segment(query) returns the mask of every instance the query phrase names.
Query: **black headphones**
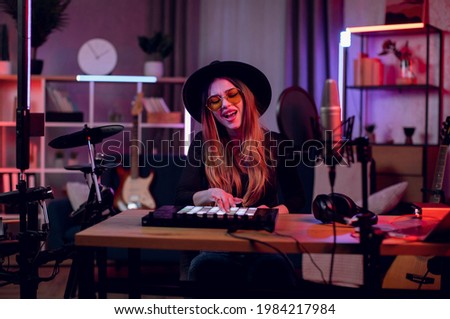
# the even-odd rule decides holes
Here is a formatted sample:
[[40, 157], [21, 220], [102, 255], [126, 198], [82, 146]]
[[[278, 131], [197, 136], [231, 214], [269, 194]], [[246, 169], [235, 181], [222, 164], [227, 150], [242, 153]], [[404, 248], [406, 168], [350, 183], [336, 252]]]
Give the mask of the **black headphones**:
[[312, 207], [313, 214], [316, 219], [324, 223], [330, 223], [334, 221], [340, 223], [355, 226], [359, 226], [359, 222], [363, 219], [368, 220], [370, 225], [376, 224], [378, 220], [378, 216], [376, 214], [356, 205], [354, 201], [346, 195], [338, 193], [317, 195], [313, 202]]

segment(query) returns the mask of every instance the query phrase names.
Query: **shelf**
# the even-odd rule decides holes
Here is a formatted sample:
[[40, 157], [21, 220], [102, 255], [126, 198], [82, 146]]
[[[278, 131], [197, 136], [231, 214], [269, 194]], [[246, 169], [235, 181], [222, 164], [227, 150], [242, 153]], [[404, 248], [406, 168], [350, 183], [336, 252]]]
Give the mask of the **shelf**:
[[[76, 77], [72, 75], [72, 76], [67, 75], [51, 76], [35, 75], [30, 76], [31, 80], [37, 79], [41, 79], [51, 81], [61, 81], [61, 82], [65, 81], [70, 82], [74, 82], [76, 81]], [[17, 81], [17, 75], [15, 74], [9, 74], [5, 75], [0, 75], [0, 80]]]
[[[386, 143], [370, 143], [370, 146], [375, 146], [398, 147], [425, 147], [426, 145], [424, 144], [406, 144], [396, 143], [392, 144]], [[431, 145], [429, 144], [427, 145], [429, 146]]]
[[143, 76], [121, 75], [77, 75], [75, 78], [76, 81], [81, 82], [96, 82], [119, 83], [150, 83], [173, 84], [183, 84], [186, 78], [182, 77], [163, 77], [159, 78], [152, 76]]
[[[19, 173], [20, 171], [18, 168], [14, 167], [0, 167], [0, 174], [5, 173]], [[26, 170], [26, 174], [30, 174], [39, 173], [42, 171], [38, 168], [31, 168]]]
[[16, 122], [10, 121], [0, 121], [0, 126], [3, 127], [14, 127], [16, 126]]
[[81, 128], [83, 127], [85, 123], [83, 122], [48, 122], [48, 120], [45, 124], [45, 127], [55, 127], [59, 128], [63, 127], [67, 128], [68, 127]]
[[[119, 118], [117, 122], [107, 121], [111, 114], [124, 113], [137, 92], [145, 91], [150, 96], [160, 89], [153, 90], [155, 85], [165, 85], [172, 86], [170, 90], [165, 89], [160, 91], [170, 91], [174, 100], [179, 96], [178, 92], [185, 81], [186, 77], [164, 77], [158, 78], [146, 76], [116, 75], [100, 76], [96, 78], [92, 76], [60, 75], [51, 76], [33, 75], [31, 79], [31, 112], [43, 113], [52, 108], [47, 90], [49, 86], [62, 91], [74, 98], [73, 102], [83, 114], [83, 121], [78, 122], [50, 121], [45, 122], [45, 136], [33, 140], [33, 145], [37, 149], [36, 160], [38, 167], [27, 169], [25, 174], [36, 174], [36, 180], [41, 185], [51, 184], [53, 189], [62, 189], [66, 181], [76, 179], [77, 175], [82, 176], [81, 171], [68, 170], [62, 167], [55, 167], [54, 158], [56, 151], [48, 146], [48, 142], [52, 139], [82, 131], [85, 125], [92, 128], [115, 125], [122, 125], [128, 132], [134, 128], [131, 118], [126, 114]], [[19, 169], [14, 167], [15, 149], [14, 137], [16, 124], [14, 120], [15, 110], [12, 106], [6, 113], [6, 105], [14, 105], [14, 100], [17, 93], [17, 75], [0, 75], [0, 103], [5, 108], [0, 117], [2, 149], [0, 160], [0, 173], [19, 173]], [[190, 123], [190, 118], [184, 110], [180, 122], [166, 122], [146, 123], [146, 112], [139, 116], [137, 139], [145, 138], [146, 140], [153, 139], [158, 132], [151, 131], [151, 129], [172, 129], [183, 130], [184, 139], [189, 143], [190, 136], [186, 133]], [[118, 100], [108, 99], [108, 90], [115, 90], [119, 91]], [[86, 150], [77, 148], [76, 152], [85, 156]], [[71, 150], [64, 150], [66, 157]], [[186, 152], [188, 147], [184, 147], [182, 151]]]
[[349, 89], [372, 90], [404, 90], [402, 89], [409, 90], [425, 90], [427, 89], [436, 91], [440, 89], [438, 86], [434, 85], [419, 84], [416, 84], [412, 85], [391, 85], [365, 86], [361, 86], [351, 85], [346, 87]]
[[[46, 122], [45, 126], [47, 127], [56, 128], [62, 128], [69, 127], [78, 128], [82, 129], [87, 122]], [[128, 122], [97, 122], [93, 123], [95, 124], [94, 126], [90, 126], [88, 125], [90, 128], [104, 126], [117, 125], [121, 125], [127, 128], [127, 127], [131, 128], [132, 124]]]
[[56, 174], [79, 174], [82, 172], [75, 170], [68, 170], [64, 168], [45, 168], [45, 173]]
[[140, 124], [141, 128], [176, 128], [183, 129], [185, 125], [183, 124], [185, 123], [142, 123]]
[[[422, 144], [439, 144], [440, 128], [443, 110], [442, 99], [443, 86], [442, 81], [443, 64], [442, 31], [435, 27], [421, 23], [414, 24], [369, 26], [346, 28], [349, 32], [361, 38], [360, 46], [345, 47], [346, 56], [343, 64], [344, 73], [342, 98], [343, 104], [343, 117], [348, 118], [347, 110], [352, 110], [352, 114], [358, 114], [359, 135], [363, 135], [363, 128], [374, 119], [367, 118], [369, 113], [379, 123], [383, 115], [376, 113], [376, 107], [386, 106], [386, 100], [381, 99], [382, 95], [364, 95], [363, 92], [388, 91], [406, 93], [398, 96], [398, 99], [408, 99], [407, 92], [415, 95], [419, 93], [424, 95], [423, 110], [424, 125], [418, 131], [426, 139]], [[421, 55], [417, 54], [417, 59], [422, 59], [424, 64], [416, 75], [418, 80], [418, 84], [396, 84], [399, 76], [398, 71], [393, 71], [392, 65], [386, 64], [389, 68], [384, 71], [386, 78], [381, 81], [382, 85], [355, 85], [350, 74], [358, 75], [351, 66], [356, 67], [348, 61], [350, 48], [352, 48], [352, 57], [356, 59], [364, 53], [368, 56], [378, 55], [376, 48], [380, 45], [374, 37], [383, 36], [388, 34], [403, 36], [419, 35], [415, 45], [422, 48]], [[428, 117], [436, 112], [437, 114], [434, 124]], [[399, 133], [397, 129], [395, 140], [399, 142]], [[431, 48], [431, 43], [432, 38], [437, 40]], [[352, 99], [347, 99], [347, 93], [352, 94]], [[405, 103], [417, 106], [419, 102], [415, 103]], [[407, 37], [403, 40], [408, 43], [409, 39]], [[359, 96], [353, 95], [358, 91]], [[405, 27], [410, 29], [400, 29]], [[377, 79], [372, 83], [377, 83]], [[420, 125], [415, 122], [415, 126]], [[374, 43], [378, 44], [375, 48]]]
[[[30, 79], [42, 79], [47, 81], [68, 82], [106, 82], [129, 83], [155, 83], [178, 84], [183, 84], [186, 79], [185, 77], [163, 77], [159, 78], [146, 76], [120, 75], [107, 75], [103, 76], [85, 75], [53, 75], [49, 76], [37, 75], [32, 75]], [[9, 74], [7, 75], [0, 75], [0, 80], [17, 81], [17, 74]]]
[[[380, 143], [370, 144], [375, 149], [381, 149], [385, 152], [377, 157], [384, 156], [388, 167], [390, 161], [411, 161], [415, 163], [422, 159], [414, 176], [415, 180], [410, 183], [409, 192], [415, 196], [414, 201], [426, 200], [421, 192], [412, 192], [413, 189], [429, 188], [431, 183], [429, 168], [434, 166], [430, 157], [440, 142], [440, 126], [442, 122], [443, 106], [443, 47], [442, 30], [430, 25], [419, 23], [399, 25], [386, 25], [355, 27], [345, 29], [358, 41], [350, 47], [344, 47], [342, 94], [342, 99], [344, 108], [343, 115], [346, 118], [352, 115], [358, 116], [359, 136], [364, 136], [364, 127], [368, 124], [373, 124], [381, 129], [375, 134], [382, 137], [381, 141], [395, 140], [395, 144]], [[367, 83], [389, 83], [380, 85], [349, 85], [352, 81], [359, 80], [358, 76], [370, 78], [372, 74], [354, 72], [355, 61], [362, 56], [374, 57], [379, 55], [379, 49], [384, 43], [382, 37], [387, 38], [391, 37], [400, 38], [416, 48], [415, 58], [424, 64], [414, 70], [418, 84], [396, 84], [400, 75], [397, 68], [391, 63], [386, 64], [383, 73], [376, 73]], [[402, 126], [416, 126], [417, 144], [405, 145]], [[399, 178], [409, 179], [413, 174], [406, 174], [400, 173]], [[378, 76], [382, 74], [387, 77], [381, 81]], [[376, 187], [388, 186], [382, 183]], [[353, 63], [348, 62], [353, 57]], [[351, 109], [350, 115], [346, 112]], [[406, 153], [411, 150], [411, 154]]]
[[377, 25], [356, 27], [349, 27], [345, 30], [355, 35], [362, 36], [376, 36], [399, 35], [399, 34], [406, 35], [415, 35], [426, 34], [427, 32], [439, 34], [443, 32], [434, 26], [422, 23], [410, 23], [406, 24]]

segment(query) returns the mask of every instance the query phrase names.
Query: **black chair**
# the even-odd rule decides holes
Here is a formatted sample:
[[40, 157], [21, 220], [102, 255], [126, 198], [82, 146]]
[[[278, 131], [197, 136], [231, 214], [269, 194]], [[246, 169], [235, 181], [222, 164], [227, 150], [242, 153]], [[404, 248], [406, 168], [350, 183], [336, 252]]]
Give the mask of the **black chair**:
[[315, 148], [308, 148], [313, 144], [321, 141], [321, 135], [319, 125], [319, 118], [316, 104], [310, 94], [300, 87], [294, 86], [284, 89], [278, 100], [277, 111], [277, 121], [280, 132], [285, 138], [293, 141], [294, 147], [301, 157], [300, 165], [298, 167], [298, 171], [304, 187], [306, 198], [305, 212], [310, 214], [312, 201], [314, 185], [314, 168], [313, 164], [316, 154], [312, 153]]

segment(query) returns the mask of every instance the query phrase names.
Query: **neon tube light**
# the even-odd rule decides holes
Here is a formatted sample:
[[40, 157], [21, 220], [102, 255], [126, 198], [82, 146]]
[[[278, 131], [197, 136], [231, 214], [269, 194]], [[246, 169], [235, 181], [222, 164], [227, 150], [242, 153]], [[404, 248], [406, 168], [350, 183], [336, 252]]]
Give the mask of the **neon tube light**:
[[369, 26], [353, 27], [347, 27], [346, 30], [351, 32], [352, 33], [374, 32], [381, 31], [405, 30], [408, 29], [419, 29], [424, 28], [425, 24], [423, 23], [408, 23], [406, 24], [400, 24], [378, 25]]
[[77, 75], [76, 80], [80, 82], [117, 82], [140, 83], [157, 83], [157, 77], [153, 76], [138, 76], [116, 75]]

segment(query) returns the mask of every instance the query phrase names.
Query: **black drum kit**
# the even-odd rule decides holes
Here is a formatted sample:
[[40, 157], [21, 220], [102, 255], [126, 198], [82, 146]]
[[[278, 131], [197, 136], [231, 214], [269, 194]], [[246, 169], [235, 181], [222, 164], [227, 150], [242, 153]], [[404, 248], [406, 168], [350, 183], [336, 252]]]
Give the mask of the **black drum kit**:
[[[90, 128], [85, 124], [83, 130], [53, 139], [48, 145], [53, 148], [58, 149], [63, 149], [87, 146], [89, 163], [77, 165], [65, 166], [65, 169], [75, 171], [81, 171], [90, 186], [88, 198], [80, 207], [71, 212], [69, 216], [73, 222], [80, 225], [82, 230], [116, 213], [113, 207], [114, 193], [112, 189], [104, 186], [99, 183], [100, 177], [103, 172], [112, 166], [103, 162], [102, 157], [94, 156], [95, 150], [95, 144], [99, 144], [105, 139], [114, 135], [122, 131], [124, 127], [120, 125], [112, 125]], [[78, 274], [83, 267], [84, 263], [74, 255], [64, 296], [66, 298], [70, 298], [75, 296], [78, 283]], [[97, 256], [99, 264], [103, 261], [102, 257]], [[91, 258], [88, 262], [93, 262]], [[89, 174], [90, 179], [86, 178]]]
[[[3, 284], [16, 283], [21, 285], [20, 293], [22, 298], [36, 298], [37, 285], [39, 281], [52, 279], [57, 273], [48, 278], [39, 278], [38, 266], [54, 260], [59, 263], [66, 259], [73, 259], [65, 294], [65, 298], [73, 297], [77, 284], [77, 278], [79, 259], [75, 258], [74, 247], [65, 247], [55, 250], [47, 250], [41, 251], [40, 241], [45, 240], [50, 229], [45, 203], [45, 199], [54, 199], [51, 187], [40, 186], [26, 189], [26, 183], [18, 183], [17, 190], [0, 194], [0, 204], [18, 205], [22, 215], [28, 216], [20, 219], [21, 229], [18, 240], [8, 240], [0, 237], [0, 258], [14, 254], [18, 252], [18, 262], [21, 270], [17, 272], [5, 271], [0, 262], [0, 288]], [[94, 159], [95, 145], [101, 143], [105, 139], [122, 131], [124, 127], [120, 125], [112, 125], [89, 128], [86, 124], [81, 131], [58, 137], [49, 142], [49, 146], [56, 149], [63, 149], [87, 146], [88, 150], [88, 164], [65, 166], [66, 170], [81, 171], [90, 186], [88, 198], [80, 207], [72, 212], [69, 216], [75, 224], [79, 225], [82, 230], [114, 214], [113, 204], [114, 194], [111, 188], [104, 187], [99, 182], [102, 172], [111, 167], [100, 158]], [[38, 202], [43, 211], [44, 222], [42, 226], [42, 231], [38, 230], [38, 222], [37, 218]]]
[[[103, 212], [108, 209], [112, 215], [115, 213], [113, 206], [114, 193], [112, 189], [101, 185], [99, 181], [103, 171], [114, 166], [103, 163], [101, 156], [94, 156], [95, 150], [95, 145], [101, 143], [105, 139], [123, 131], [124, 127], [121, 125], [110, 125], [90, 128], [86, 124], [83, 129], [80, 131], [58, 137], [49, 142], [49, 146], [55, 149], [64, 149], [87, 146], [89, 163], [87, 164], [72, 165], [63, 167], [67, 170], [82, 171], [90, 186], [90, 191], [87, 201], [71, 213], [70, 217], [74, 222], [79, 223], [83, 226], [88, 226], [99, 221], [104, 217]], [[88, 174], [90, 178], [87, 178]]]

